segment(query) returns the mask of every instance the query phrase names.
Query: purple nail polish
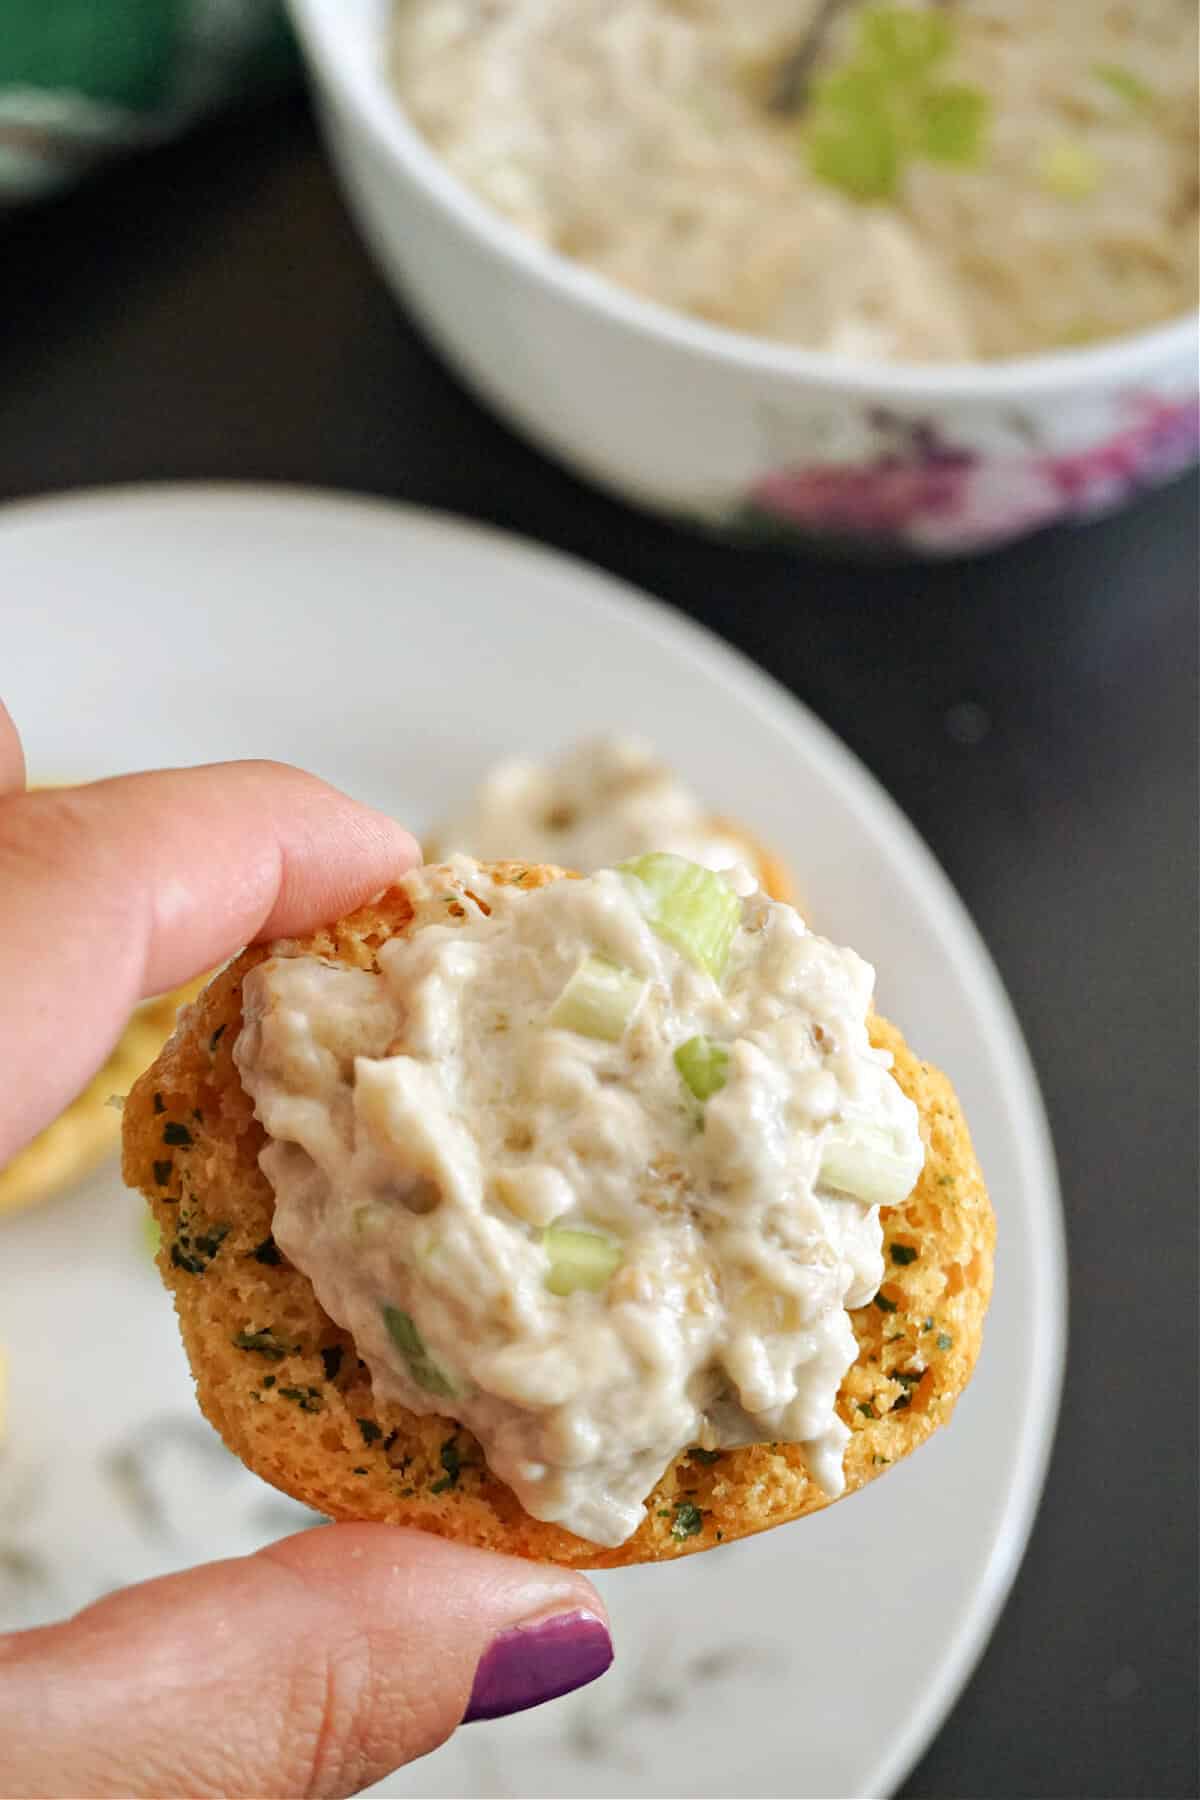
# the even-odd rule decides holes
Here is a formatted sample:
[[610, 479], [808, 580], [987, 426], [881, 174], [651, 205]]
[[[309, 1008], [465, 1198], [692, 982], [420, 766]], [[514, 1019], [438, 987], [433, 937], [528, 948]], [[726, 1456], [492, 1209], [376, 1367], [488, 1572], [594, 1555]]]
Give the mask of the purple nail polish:
[[572, 1612], [502, 1632], [488, 1647], [478, 1666], [463, 1723], [504, 1716], [539, 1705], [594, 1680], [608, 1669], [613, 1655], [608, 1629], [597, 1617], [584, 1612]]

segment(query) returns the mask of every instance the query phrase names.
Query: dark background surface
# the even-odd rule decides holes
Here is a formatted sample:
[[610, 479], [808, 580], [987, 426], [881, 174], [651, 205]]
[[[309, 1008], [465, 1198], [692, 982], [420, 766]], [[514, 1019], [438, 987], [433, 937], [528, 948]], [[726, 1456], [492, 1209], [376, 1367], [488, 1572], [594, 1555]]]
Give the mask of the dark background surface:
[[1191, 1796], [1197, 1793], [1197, 1064], [1197, 486], [1189, 478], [1088, 529], [1050, 533], [988, 559], [869, 571], [794, 554], [726, 549], [632, 512], [573, 481], [480, 410], [425, 348], [373, 272], [341, 208], [303, 103], [291, 99], [230, 121], [0, 227], [0, 498], [158, 477], [284, 480], [351, 488], [455, 510], [538, 538], [620, 573], [706, 623], [780, 678], [854, 748], [916, 823], [974, 913], [1012, 995], [1041, 1076], [1058, 1150], [1069, 1230], [1072, 1312], [1067, 1392], [1045, 1501], [1015, 1590], [971, 1685], [902, 1792], [909, 1796]]

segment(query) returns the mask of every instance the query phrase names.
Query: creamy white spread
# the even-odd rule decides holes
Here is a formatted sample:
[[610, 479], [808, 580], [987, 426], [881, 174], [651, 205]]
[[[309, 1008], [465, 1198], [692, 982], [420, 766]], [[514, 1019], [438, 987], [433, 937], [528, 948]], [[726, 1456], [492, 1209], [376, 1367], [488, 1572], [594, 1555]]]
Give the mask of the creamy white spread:
[[463, 851], [485, 860], [524, 859], [588, 873], [647, 850], [668, 850], [711, 869], [754, 864], [753, 849], [729, 830], [718, 828], [698, 797], [643, 738], [608, 733], [576, 743], [552, 760], [513, 756], [497, 764], [487, 774], [466, 808], [437, 829], [437, 853]]
[[[989, 122], [979, 152], [963, 160], [910, 156], [886, 197], [863, 199], [817, 176], [807, 146], [819, 82], [851, 68], [866, 5], [809, 0], [394, 0], [388, 62], [396, 89], [412, 121], [456, 176], [526, 234], [633, 292], [724, 327], [862, 360], [937, 361], [1000, 357], [1122, 333], [1184, 312], [1197, 302], [1196, 0], [915, 0], [919, 8], [940, 13], [953, 46], [936, 79], [980, 96]], [[767, 104], [781, 70], [802, 45], [820, 46], [799, 116], [782, 116]], [[871, 154], [869, 112], [851, 128]]]
[[[830, 1136], [863, 1130], [899, 1159], [910, 1186], [924, 1162], [916, 1112], [866, 1031], [874, 973], [856, 954], [813, 935], [791, 908], [770, 901], [746, 875], [712, 878], [736, 891], [736, 929], [721, 981], [662, 936], [642, 882], [614, 870], [529, 891], [496, 885], [470, 861], [406, 876], [416, 929], [383, 945], [377, 974], [278, 952], [247, 976], [236, 1064], [270, 1139], [260, 1159], [276, 1195], [274, 1236], [332, 1317], [352, 1334], [377, 1392], [417, 1412], [454, 1416], [478, 1437], [490, 1466], [531, 1512], [606, 1547], [624, 1542], [643, 1518], [643, 1500], [678, 1451], [776, 1440], [803, 1445], [815, 1480], [830, 1496], [840, 1492], [846, 1431], [833, 1403], [857, 1349], [847, 1310], [870, 1301], [883, 1277], [878, 1208], [822, 1183]], [[590, 957], [616, 966], [638, 995], [615, 1042], [550, 1023], [566, 985]], [[614, 1267], [595, 1291], [551, 1292], [551, 1239], [566, 1227], [608, 1245]], [[724, 1085], [702, 1104], [683, 1082], [674, 1052], [699, 1035], [728, 1052]]]

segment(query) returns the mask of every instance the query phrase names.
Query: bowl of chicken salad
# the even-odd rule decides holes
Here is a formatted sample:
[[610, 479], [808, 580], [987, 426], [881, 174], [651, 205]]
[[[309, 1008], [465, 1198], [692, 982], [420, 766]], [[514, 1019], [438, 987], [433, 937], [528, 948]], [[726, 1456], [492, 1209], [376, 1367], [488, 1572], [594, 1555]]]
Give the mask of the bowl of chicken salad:
[[815, 541], [856, 551], [940, 555], [977, 550], [1111, 508], [1191, 464], [1197, 453], [1197, 16], [1186, 0], [1146, 0], [1136, 8], [998, 0], [886, 4], [831, 0], [513, 0], [289, 0], [347, 200], [385, 276], [466, 383], [536, 444], [628, 501], [743, 539]]

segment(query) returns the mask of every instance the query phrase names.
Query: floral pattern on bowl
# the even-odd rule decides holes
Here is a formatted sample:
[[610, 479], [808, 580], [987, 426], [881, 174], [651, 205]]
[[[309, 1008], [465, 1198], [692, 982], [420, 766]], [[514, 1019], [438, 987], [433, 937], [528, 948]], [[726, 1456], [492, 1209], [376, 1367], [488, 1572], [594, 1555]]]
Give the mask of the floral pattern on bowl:
[[1136, 492], [1180, 473], [1200, 456], [1200, 403], [1193, 394], [1183, 398], [1140, 392], [1115, 396], [1101, 430], [1079, 445], [1050, 444], [1044, 421], [1015, 411], [986, 442], [954, 441], [942, 425], [872, 408], [862, 418], [869, 455], [785, 463], [755, 483], [733, 523], [762, 536], [829, 539], [858, 547], [953, 554], [993, 546], [1052, 522], [1081, 520], [1119, 506]]

